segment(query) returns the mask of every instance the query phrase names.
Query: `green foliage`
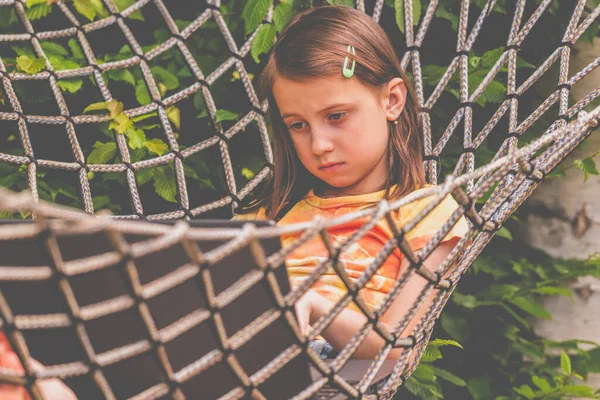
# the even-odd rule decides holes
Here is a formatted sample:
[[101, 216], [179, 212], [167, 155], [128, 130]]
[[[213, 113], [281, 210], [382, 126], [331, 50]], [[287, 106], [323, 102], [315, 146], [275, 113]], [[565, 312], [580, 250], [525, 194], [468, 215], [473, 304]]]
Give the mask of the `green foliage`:
[[294, 11], [291, 2], [281, 2], [275, 7], [273, 17], [273, 21], [275, 28], [277, 32], [281, 32], [288, 23], [291, 18], [294, 14]]
[[33, 57], [26, 55], [22, 55], [17, 57], [17, 65], [19, 69], [28, 74], [33, 74], [37, 73], [41, 71], [45, 68], [45, 62], [44, 58], [40, 57]]
[[595, 164], [595, 162], [593, 158], [592, 157], [588, 157], [582, 160], [576, 160], [574, 161], [574, 165], [584, 173], [584, 181], [588, 181], [587, 180], [590, 174], [594, 175], [598, 175], [600, 174]]
[[52, 5], [46, 0], [27, 0], [26, 5], [26, 11], [25, 13], [27, 18], [32, 21], [38, 20], [46, 16], [52, 12]]
[[[404, 33], [405, 31], [405, 9], [404, 0], [395, 0], [394, 3], [396, 23], [401, 32]], [[421, 13], [421, 0], [412, 0], [412, 13], [413, 25], [417, 25], [419, 21]]]
[[104, 7], [101, 0], [73, 0], [73, 4], [78, 12], [89, 20], [92, 21], [97, 17], [103, 18], [109, 15], [108, 11]]
[[272, 0], [251, 0], [247, 1], [242, 13], [242, 17], [245, 23], [246, 31], [245, 29], [246, 34], [253, 32], [260, 24], [262, 20], [266, 17], [269, 7], [271, 6]]
[[270, 24], [264, 24], [259, 28], [253, 41], [251, 47], [251, 53], [253, 58], [256, 63], [260, 63], [260, 59], [258, 58], [260, 54], [267, 53], [272, 46], [274, 42], [276, 35], [275, 27]]

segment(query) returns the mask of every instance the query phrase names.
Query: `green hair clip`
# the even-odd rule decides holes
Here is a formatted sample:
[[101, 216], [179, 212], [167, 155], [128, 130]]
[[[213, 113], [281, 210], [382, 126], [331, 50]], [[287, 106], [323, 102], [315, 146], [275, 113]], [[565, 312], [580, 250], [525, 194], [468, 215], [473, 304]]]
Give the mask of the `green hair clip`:
[[[350, 78], [354, 75], [355, 65], [355, 61], [353, 58], [352, 63], [352, 67], [348, 69], [348, 57], [346, 56], [344, 60], [343, 68], [342, 72], [344, 77], [349, 78]], [[349, 45], [348, 46], [347, 51], [352, 53], [352, 55], [355, 55], [355, 50], [353, 46]]]

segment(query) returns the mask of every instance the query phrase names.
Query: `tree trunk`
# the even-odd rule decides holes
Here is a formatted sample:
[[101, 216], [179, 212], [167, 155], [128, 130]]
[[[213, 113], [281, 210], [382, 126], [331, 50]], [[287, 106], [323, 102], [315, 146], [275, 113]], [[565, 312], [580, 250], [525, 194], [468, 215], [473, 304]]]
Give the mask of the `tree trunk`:
[[[583, 172], [575, 168], [568, 168], [566, 178], [548, 178], [534, 193], [526, 205], [527, 213], [526, 226], [521, 234], [523, 239], [535, 247], [543, 250], [555, 257], [587, 259], [589, 255], [600, 251], [600, 176], [591, 175], [584, 183]], [[557, 296], [546, 298], [544, 304], [553, 315], [553, 319], [536, 321], [535, 332], [546, 338], [559, 341], [577, 338], [600, 343], [600, 280], [588, 276], [572, 282], [570, 286], [574, 293], [574, 301], [564, 296]], [[577, 44], [571, 56], [570, 71], [579, 71], [600, 55], [600, 38], [596, 37], [592, 45], [585, 43]], [[600, 69], [596, 69], [582, 81], [574, 85], [571, 94], [575, 102], [600, 85]], [[569, 165], [576, 159], [582, 159], [593, 154], [600, 149], [600, 135], [597, 131], [587, 140], [587, 144], [575, 152], [563, 165]], [[600, 388], [600, 374], [589, 374], [588, 383], [591, 387]], [[555, 79], [550, 85], [550, 90], [555, 90], [557, 81]]]

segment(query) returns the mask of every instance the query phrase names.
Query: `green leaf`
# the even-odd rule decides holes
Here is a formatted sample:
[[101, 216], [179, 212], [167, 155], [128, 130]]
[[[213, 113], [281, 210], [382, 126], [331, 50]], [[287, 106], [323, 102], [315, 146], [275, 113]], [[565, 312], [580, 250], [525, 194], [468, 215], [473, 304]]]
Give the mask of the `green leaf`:
[[530, 324], [527, 321], [527, 320], [523, 318], [509, 306], [503, 303], [499, 304], [499, 305], [517, 321], [521, 324], [527, 328], [530, 328]]
[[434, 65], [427, 65], [422, 68], [422, 74], [424, 83], [425, 83], [431, 86], [435, 86], [441, 79], [446, 71], [446, 68], [440, 66]]
[[[402, 33], [405, 33], [405, 28], [404, 5], [404, 0], [395, 0], [394, 4], [396, 21], [397, 25]], [[413, 21], [413, 25], [417, 25], [419, 21], [421, 13], [421, 4], [420, 0], [412, 0]]]
[[36, 56], [33, 52], [31, 48], [32, 47], [26, 47], [14, 45], [10, 48], [19, 56], [25, 55], [30, 57], [31, 58], [35, 58]]
[[21, 55], [16, 58], [18, 68], [27, 74], [34, 74], [39, 72], [43, 70], [46, 66], [45, 59], [42, 57], [33, 58], [29, 56], [25, 55]]
[[140, 122], [153, 117], [157, 117], [158, 115], [156, 111], [152, 112], [132, 117], [132, 119], [135, 123]]
[[565, 169], [559, 166], [556, 166], [548, 175], [547, 173], [546, 178], [563, 177], [567, 177]]
[[507, 239], [511, 241], [513, 240], [513, 238], [511, 233], [507, 228], [503, 226], [497, 231], [496, 235]]
[[512, 343], [512, 349], [522, 353], [522, 354], [536, 359], [539, 361], [543, 361], [545, 357], [545, 354], [543, 346], [524, 339], [520, 337], [516, 337], [516, 341]]
[[154, 181], [154, 187], [157, 194], [167, 201], [172, 202], [176, 202], [176, 193], [177, 195], [176, 182], [174, 173], [173, 168], [167, 166], [163, 166], [161, 167], [155, 168], [153, 175]]
[[537, 303], [529, 300], [523, 297], [517, 297], [509, 300], [512, 304], [516, 306], [522, 310], [538, 318], [541, 318], [551, 320], [552, 316], [547, 310]]
[[101, 0], [73, 0], [73, 4], [78, 12], [92, 22], [96, 17], [105, 17], [109, 15], [103, 5]]
[[488, 69], [494, 66], [494, 65], [502, 55], [504, 53], [505, 49], [504, 47], [498, 47], [487, 51], [483, 54], [481, 58], [482, 64], [481, 66], [486, 69]]
[[436, 376], [449, 382], [455, 385], [460, 387], [464, 387], [468, 385], [467, 384], [464, 380], [448, 371], [440, 368], [433, 366], [433, 365], [429, 367], [432, 369]]
[[551, 392], [552, 390], [552, 386], [543, 378], [536, 376], [532, 376], [532, 380], [533, 384], [539, 388], [542, 392], [547, 393]]
[[570, 358], [565, 351], [561, 351], [560, 365], [562, 370], [565, 375], [571, 375], [572, 371], [571, 362]]
[[534, 289], [532, 289], [531, 292], [543, 295], [560, 295], [569, 297], [573, 300], [573, 295], [571, 290], [568, 288], [563, 288], [548, 286], [543, 286], [545, 287], [541, 287]]
[[136, 181], [139, 186], [141, 186], [153, 179], [154, 175], [154, 169], [152, 168], [145, 168], [135, 172]]
[[30, 8], [36, 5], [47, 4], [48, 4], [48, 0], [27, 0], [26, 3], [26, 7], [29, 8]]
[[181, 123], [181, 113], [179, 108], [175, 106], [169, 106], [166, 110], [167, 117], [170, 122], [175, 126], [176, 130], [180, 131]]
[[467, 384], [467, 388], [474, 400], [488, 400], [492, 398], [491, 393], [490, 378], [486, 376], [484, 377], [478, 377], [469, 379]]
[[128, 144], [129, 148], [134, 149], [139, 149], [144, 147], [146, 140], [146, 136], [143, 130], [132, 127], [124, 131], [128, 139]]
[[526, 61], [520, 57], [517, 57], [516, 66], [516, 68], [536, 68], [536, 66]]
[[421, 359], [422, 362], [432, 362], [443, 357], [440, 351], [437, 346], [436, 346], [431, 343], [429, 343], [426, 348]]
[[245, 33], [248, 34], [254, 31], [260, 24], [267, 14], [269, 8], [271, 4], [272, 0], [250, 0], [246, 2], [246, 3], [244, 8], [242, 12], [242, 17], [245, 23]]
[[66, 70], [71, 69], [75, 69], [80, 67], [80, 65], [76, 62], [71, 59], [55, 56], [50, 56], [49, 59], [50, 62], [55, 71]]
[[238, 118], [238, 114], [231, 111], [225, 110], [217, 110], [215, 115], [217, 123], [222, 121], [229, 120], [234, 120]]
[[255, 175], [255, 173], [251, 170], [248, 168], [242, 168], [241, 173], [247, 180], [251, 180]]
[[158, 66], [153, 66], [151, 69], [153, 75], [157, 77], [160, 82], [164, 83], [167, 89], [171, 90], [175, 89], [179, 87], [179, 80], [176, 75], [175, 75], [166, 69], [162, 67]]
[[132, 72], [126, 69], [121, 69], [117, 70], [113, 70], [108, 72], [107, 75], [108, 78], [116, 81], [120, 81], [125, 82], [135, 87], [136, 83], [135, 77], [134, 76]]
[[574, 160], [573, 165], [579, 169], [584, 172], [584, 182], [587, 181], [589, 174], [595, 175], [599, 175], [600, 173], [597, 169], [595, 163], [594, 159], [592, 157], [588, 157], [582, 160]]
[[[477, 103], [484, 107], [488, 103], [494, 104], [498, 104], [502, 103], [505, 97], [506, 91], [506, 87], [503, 83], [496, 81], [491, 81], [483, 93], [481, 97], [478, 98]], [[476, 84], [472, 86], [477, 86]]]
[[417, 379], [411, 376], [406, 382], [404, 386], [409, 392], [418, 397], [422, 399], [430, 400], [437, 399], [442, 399], [443, 397], [439, 390], [438, 385], [435, 384], [419, 382]]
[[118, 115], [122, 113], [123, 109], [123, 104], [114, 99], [106, 102], [101, 102], [93, 103], [89, 105], [84, 109], [84, 113], [91, 111], [95, 111], [108, 110], [111, 118], [115, 118]]
[[562, 391], [566, 394], [574, 395], [574, 396], [590, 398], [594, 399], [598, 398], [593, 391], [592, 387], [586, 386], [565, 385], [562, 389]]
[[211, 180], [206, 178], [203, 178], [198, 181], [201, 190], [205, 190], [209, 189], [216, 190], [215, 186], [214, 185]]
[[451, 24], [451, 28], [453, 31], [457, 31], [459, 19], [456, 13], [448, 11], [445, 4], [441, 3], [439, 3], [437, 8], [435, 12], [434, 16], [439, 18], [448, 20]]
[[161, 140], [155, 138], [144, 143], [145, 147], [151, 152], [158, 155], [159, 156], [161, 156], [166, 153], [169, 149], [166, 143], [165, 143]]
[[184, 174], [186, 178], [190, 178], [195, 180], [199, 180], [201, 178], [200, 177], [192, 167], [186, 164], [183, 165], [184, 170]]
[[116, 153], [116, 143], [112, 142], [105, 143], [99, 142], [94, 143], [94, 150], [90, 154], [87, 159], [87, 163], [92, 164], [102, 164], [106, 163], [112, 159]]
[[0, 7], [0, 26], [7, 27], [19, 21], [17, 18], [14, 7]]
[[448, 313], [442, 313], [441, 318], [441, 325], [444, 330], [455, 340], [465, 342], [469, 338], [470, 334], [470, 328], [467, 320], [463, 317], [459, 315], [452, 315]]
[[140, 105], [146, 105], [150, 103], [151, 101], [151, 97], [146, 86], [145, 81], [142, 79], [138, 81], [135, 87], [135, 92], [136, 98]]
[[11, 188], [19, 179], [19, 172], [17, 171], [13, 173], [5, 176], [0, 176], [0, 187]]
[[251, 54], [255, 62], [258, 64], [260, 63], [259, 55], [268, 53], [274, 43], [276, 36], [276, 32], [274, 26], [270, 24], [264, 24], [258, 29], [257, 33], [254, 38], [251, 45]]
[[45, 3], [38, 4], [31, 6], [33, 7], [25, 9], [25, 14], [27, 18], [31, 21], [38, 20], [45, 17], [52, 12], [52, 5]]
[[520, 388], [513, 388], [513, 390], [519, 394], [527, 398], [528, 399], [532, 399], [535, 397], [535, 393], [532, 388], [527, 385], [523, 384]]
[[435, 382], [436, 378], [432, 368], [429, 365], [425, 364], [419, 364], [416, 370], [415, 370], [413, 374], [418, 381], [422, 382], [431, 383]]
[[430, 342], [432, 344], [439, 347], [446, 346], [452, 346], [457, 347], [463, 349], [462, 345], [456, 341], [454, 340], [440, 339], [436, 339]]
[[110, 197], [105, 195], [102, 195], [98, 196], [94, 196], [92, 200], [93, 202], [93, 206], [96, 211], [103, 209], [109, 209], [113, 208], [113, 206]]
[[206, 110], [206, 106], [204, 98], [202, 91], [198, 91], [194, 96], [193, 99], [193, 104], [197, 111], [204, 111]]
[[68, 92], [73, 94], [80, 90], [84, 82], [80, 79], [72, 79], [70, 80], [59, 80], [58, 83], [59, 86], [63, 91]]
[[124, 134], [133, 127], [133, 121], [125, 114], [121, 112], [113, 118], [108, 128], [114, 130], [120, 134]]
[[[134, 4], [135, 4], [135, 0], [115, 0], [115, 3], [120, 11], [123, 11], [130, 6]], [[144, 21], [145, 21], [145, 19], [141, 11], [142, 10], [137, 10], [129, 15], [128, 18], [135, 20]]]
[[85, 56], [81, 47], [78, 40], [75, 38], [71, 38], [68, 42], [68, 46], [71, 52], [73, 58], [78, 60], [82, 60], [86, 57]]
[[[287, 25], [289, 21], [294, 14], [293, 7], [291, 3], [284, 3], [282, 2], [277, 5], [274, 10], [273, 15], [273, 23], [277, 32], [281, 32]], [[348, 0], [352, 2], [354, 0]]]
[[515, 285], [507, 284], [494, 284], [484, 289], [478, 296], [488, 301], [510, 299], [519, 291], [519, 287]]
[[458, 292], [455, 292], [452, 296], [452, 300], [457, 304], [468, 309], [476, 308], [477, 304], [477, 300], [474, 296], [470, 295], [465, 295]]
[[69, 51], [63, 46], [57, 43], [49, 41], [41, 41], [40, 44], [46, 55], [49, 56], [54, 55], [52, 56], [68, 57], [69, 55]]

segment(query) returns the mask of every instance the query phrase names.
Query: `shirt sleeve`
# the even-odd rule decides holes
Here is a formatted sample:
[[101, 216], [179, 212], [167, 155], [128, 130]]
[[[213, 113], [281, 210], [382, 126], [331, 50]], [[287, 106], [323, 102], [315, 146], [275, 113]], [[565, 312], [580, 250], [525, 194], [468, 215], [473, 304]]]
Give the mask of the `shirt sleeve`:
[[[406, 238], [410, 244], [413, 250], [418, 250], [424, 247], [431, 238], [435, 236], [448, 221], [454, 212], [459, 208], [458, 204], [450, 194], [449, 194], [434, 208], [410, 231], [406, 233]], [[465, 236], [469, 228], [463, 215], [441, 241], [444, 242]], [[404, 223], [409, 221], [418, 216], [420, 212], [433, 202], [438, 196], [434, 195], [422, 199], [416, 202], [411, 210], [405, 216]]]

